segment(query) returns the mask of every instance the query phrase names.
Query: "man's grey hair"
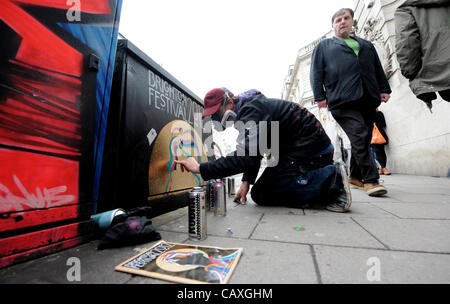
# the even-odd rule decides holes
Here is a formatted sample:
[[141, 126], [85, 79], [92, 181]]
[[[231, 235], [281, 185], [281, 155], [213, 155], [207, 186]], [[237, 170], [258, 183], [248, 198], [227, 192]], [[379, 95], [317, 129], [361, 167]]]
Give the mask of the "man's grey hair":
[[338, 16], [342, 15], [347, 11], [349, 11], [351, 15], [352, 18], [354, 18], [354, 11], [352, 9], [348, 8], [342, 8], [338, 10], [332, 17], [332, 24], [334, 23], [334, 19]]

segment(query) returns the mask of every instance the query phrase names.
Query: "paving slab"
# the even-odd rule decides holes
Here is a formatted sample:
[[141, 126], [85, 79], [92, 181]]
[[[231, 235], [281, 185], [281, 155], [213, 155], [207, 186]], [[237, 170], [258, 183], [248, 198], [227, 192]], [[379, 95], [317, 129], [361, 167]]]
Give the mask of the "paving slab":
[[[417, 203], [421, 204], [429, 202], [440, 203], [450, 203], [450, 195], [441, 194], [421, 193], [414, 193], [400, 192], [396, 194], [395, 198], [399, 201], [403, 203], [407, 203], [412, 204]], [[377, 201], [380, 202], [382, 201]]]
[[275, 215], [271, 214], [265, 214], [252, 236], [252, 239], [298, 243], [309, 244], [325, 244], [357, 247], [384, 248], [384, 246], [363, 229], [350, 218], [342, 217], [318, 216]]
[[[1, 273], [0, 283], [17, 284], [46, 284], [50, 283], [54, 284], [59, 283], [116, 283], [118, 284], [126, 282], [132, 276], [125, 274], [114, 274], [114, 267], [129, 255], [133, 253], [133, 248], [123, 249], [119, 249], [97, 250], [98, 241], [94, 241], [42, 258], [28, 262], [22, 263], [5, 269]], [[81, 267], [79, 269], [80, 281], [77, 279], [72, 279], [75, 273], [71, 267], [77, 264]]]
[[438, 193], [443, 194], [450, 195], [450, 178], [446, 177], [429, 177], [425, 176], [405, 175], [394, 174], [390, 176], [381, 176], [380, 179], [382, 182], [388, 189], [404, 191], [404, 192], [416, 194], [433, 194]]
[[393, 203], [402, 202], [397, 199], [395, 195], [393, 195], [391, 189], [388, 188], [388, 194], [381, 197], [374, 197], [368, 196], [364, 190], [351, 188], [352, 199], [352, 203], [356, 203], [360, 202], [365, 203], [379, 202], [388, 203]]
[[370, 203], [379, 208], [397, 216], [404, 219], [450, 219], [450, 204], [446, 203], [422, 202], [424, 203], [399, 203], [395, 204], [377, 203]]
[[257, 212], [263, 214], [268, 214], [289, 215], [299, 215], [301, 216], [305, 214], [304, 209], [296, 208], [292, 208], [273, 206], [260, 206], [254, 203], [250, 203], [248, 207], [244, 206], [248, 211], [253, 212]]
[[381, 203], [414, 203], [435, 202], [450, 203], [450, 194], [443, 193], [443, 189], [439, 190], [426, 189], [426, 187], [422, 187], [418, 186], [410, 188], [415, 190], [413, 191], [406, 188], [401, 188], [397, 186], [393, 186], [385, 185], [388, 191], [386, 195], [379, 197], [371, 197], [366, 194], [364, 190], [351, 188], [353, 202]]
[[[233, 284], [312, 284], [319, 282], [315, 269], [310, 247], [306, 245], [292, 244], [276, 242], [269, 242], [232, 238], [214, 237], [208, 236], [206, 240], [200, 241], [187, 241], [184, 243], [212, 246], [216, 246], [224, 248], [243, 248], [243, 252], [237, 265], [228, 283]], [[164, 283], [171, 284], [170, 281], [159, 280], [136, 275], [128, 284], [145, 284]]]
[[306, 216], [312, 215], [334, 217], [355, 217], [384, 218], [396, 218], [396, 216], [382, 209], [375, 206], [370, 203], [366, 203], [354, 202], [351, 206], [350, 211], [345, 213], [337, 213], [328, 211], [324, 209], [305, 209], [304, 211]]
[[375, 283], [388, 284], [392, 283], [397, 284], [429, 284], [433, 283], [446, 284], [450, 283], [450, 255], [392, 251], [336, 247], [316, 245], [314, 245], [315, 254], [322, 282], [326, 284], [370, 284]]
[[[235, 237], [245, 238], [249, 238], [251, 234], [260, 220], [263, 213], [249, 212], [245, 212], [245, 205], [244, 208], [235, 208], [227, 207], [227, 216], [216, 216], [211, 212], [207, 212], [207, 235], [216, 236], [227, 236], [227, 229], [231, 228]], [[154, 225], [157, 230], [177, 232], [188, 233], [188, 219], [187, 208], [185, 212], [178, 217], [171, 220], [166, 223], [157, 223]]]
[[[117, 278], [127, 277], [129, 279], [134, 276], [113, 270], [117, 265], [149, 248], [159, 241], [154, 241], [141, 244], [114, 249], [107, 249], [99, 251], [97, 255], [89, 256], [87, 253], [85, 258], [83, 255], [80, 259], [82, 268], [81, 267], [82, 276], [85, 275], [85, 279], [82, 278], [81, 283], [123, 283], [128, 281], [115, 282]], [[180, 234], [161, 231], [161, 237], [165, 240], [170, 240], [174, 242], [182, 242], [187, 239], [187, 234]]]
[[429, 252], [450, 253], [450, 221], [446, 220], [429, 220], [407, 219], [383, 219], [361, 218], [353, 219], [368, 231], [384, 244], [391, 249]]
[[[90, 284], [94, 283], [101, 284], [120, 284], [128, 282], [133, 276], [129, 274], [115, 271], [114, 268], [122, 262], [131, 257], [138, 254], [140, 251], [150, 247], [157, 242], [150, 242], [133, 246], [100, 250], [96, 250], [100, 240], [95, 240], [88, 243], [69, 249], [41, 258], [19, 264], [0, 270], [0, 283], [15, 284], [31, 284], [61, 283], [65, 284], [72, 283]], [[161, 236], [165, 239], [181, 242], [187, 240], [187, 234], [176, 234], [168, 232], [161, 232]], [[74, 272], [70, 269], [77, 263], [79, 263], [80, 282], [77, 280], [67, 279], [73, 277]]]
[[282, 284], [317, 283], [318, 281], [311, 252], [310, 246], [297, 244], [278, 242], [272, 242], [231, 238], [209, 237], [199, 244], [232, 248], [236, 247], [243, 248], [243, 254], [233, 274], [229, 283], [234, 284]]
[[422, 185], [424, 184], [415, 185], [394, 184], [390, 185], [385, 185], [391, 189], [396, 191], [400, 191], [412, 194], [433, 194], [446, 195], [450, 195], [450, 184], [442, 185], [444, 184], [428, 184]]

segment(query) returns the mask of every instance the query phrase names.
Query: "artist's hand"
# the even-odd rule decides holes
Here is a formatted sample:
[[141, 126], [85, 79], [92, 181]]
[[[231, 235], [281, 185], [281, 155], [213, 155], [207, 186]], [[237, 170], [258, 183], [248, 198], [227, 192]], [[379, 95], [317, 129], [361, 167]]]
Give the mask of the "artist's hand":
[[181, 170], [183, 173], [185, 169], [189, 172], [196, 174], [199, 174], [200, 172], [200, 164], [193, 158], [191, 157], [184, 160], [175, 160], [175, 163], [180, 165], [181, 166]]
[[381, 101], [385, 103], [389, 101], [388, 100], [390, 99], [390, 94], [386, 93], [381, 93]]
[[247, 198], [246, 196], [249, 191], [250, 185], [248, 181], [242, 181], [242, 183], [238, 191], [237, 192], [235, 197], [234, 200], [236, 202], [240, 200], [241, 204], [246, 204], [247, 200]]
[[322, 100], [318, 101], [317, 100], [318, 106], [318, 108], [327, 108], [327, 99]]

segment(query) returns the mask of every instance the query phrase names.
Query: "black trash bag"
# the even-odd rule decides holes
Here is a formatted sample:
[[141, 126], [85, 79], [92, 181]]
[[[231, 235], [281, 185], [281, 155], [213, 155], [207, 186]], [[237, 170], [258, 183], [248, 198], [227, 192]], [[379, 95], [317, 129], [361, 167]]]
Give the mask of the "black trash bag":
[[158, 240], [162, 239], [160, 233], [156, 231], [152, 225], [152, 221], [146, 217], [151, 213], [151, 207], [144, 207], [131, 210], [125, 214], [119, 215], [114, 218], [110, 228], [106, 232], [97, 249], [114, 248], [139, 244]]

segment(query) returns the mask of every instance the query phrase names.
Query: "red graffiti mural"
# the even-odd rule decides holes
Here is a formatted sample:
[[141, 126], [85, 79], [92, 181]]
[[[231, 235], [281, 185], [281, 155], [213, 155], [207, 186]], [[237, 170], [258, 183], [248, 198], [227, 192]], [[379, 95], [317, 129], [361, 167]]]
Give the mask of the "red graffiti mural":
[[[11, 179], [7, 179], [0, 184], [0, 190], [3, 194], [0, 197], [0, 213], [37, 209], [41, 209], [61, 206], [77, 202], [77, 197], [70, 193], [78, 193], [78, 182], [71, 177], [78, 175], [78, 166], [77, 162], [64, 160], [56, 161], [54, 157], [38, 155], [33, 153], [0, 149], [0, 163], [2, 163], [2, 170], [9, 172], [13, 172]], [[20, 178], [17, 172], [14, 163], [9, 160], [19, 161], [25, 167], [39, 169], [20, 172]], [[59, 175], [51, 174], [55, 170], [61, 173]]]
[[[78, 218], [81, 209], [69, 207], [92, 202], [92, 190], [94, 150], [93, 146], [95, 130], [97, 71], [89, 68], [89, 60], [94, 55], [100, 57], [98, 53], [67, 30], [63, 25], [71, 22], [67, 18], [67, 13], [77, 1], [55, 0], [0, 0], [0, 34], [2, 38], [0, 49], [0, 233], [57, 221]], [[82, 0], [77, 8], [82, 17], [80, 25], [97, 25], [110, 28], [117, 25], [114, 13], [121, 0]], [[109, 37], [102, 37], [110, 40], [115, 38]], [[2, 254], [0, 246], [0, 259]]]
[[[80, 109], [82, 62], [82, 55], [20, 7], [16, 2], [36, 5], [38, 1], [2, 1], [1, 20], [21, 38], [15, 57], [7, 61], [7, 87], [0, 105], [0, 144], [13, 147], [74, 156], [80, 156], [79, 144], [81, 140]], [[15, 191], [22, 191], [26, 188], [31, 189], [48, 189], [48, 179], [59, 179], [60, 183], [73, 185], [78, 183], [78, 170], [71, 170], [69, 174], [58, 175], [54, 169], [64, 167], [68, 161], [64, 159], [38, 154], [13, 151], [0, 149], [0, 158], [2, 165], [0, 176], [0, 212], [20, 211], [32, 207], [39, 209], [47, 206], [36, 205], [27, 198], [16, 200], [19, 196], [11, 194]], [[73, 203], [78, 201], [78, 192], [67, 192], [71, 199], [64, 203]], [[77, 161], [72, 161], [71, 167], [77, 167]], [[75, 186], [70, 191], [77, 190]]]

